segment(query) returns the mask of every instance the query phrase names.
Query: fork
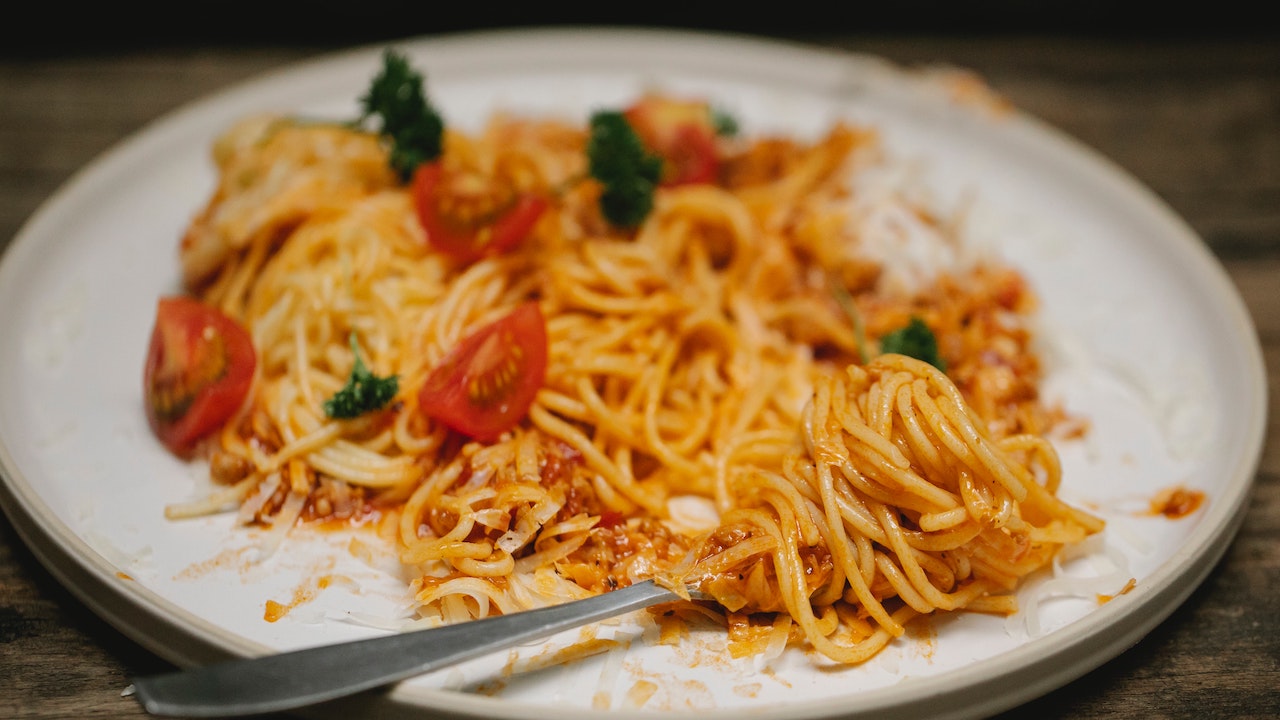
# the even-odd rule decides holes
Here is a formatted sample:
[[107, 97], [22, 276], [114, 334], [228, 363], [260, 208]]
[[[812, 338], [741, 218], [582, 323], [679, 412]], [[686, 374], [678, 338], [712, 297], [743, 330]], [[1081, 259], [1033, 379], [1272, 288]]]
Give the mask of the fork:
[[549, 637], [555, 633], [647, 607], [683, 599], [675, 592], [648, 580], [611, 592], [554, 606], [456, 624], [243, 659], [235, 659], [195, 668], [133, 679], [134, 695], [148, 713], [169, 717], [233, 717], [291, 710], [381, 687], [514, 645]]

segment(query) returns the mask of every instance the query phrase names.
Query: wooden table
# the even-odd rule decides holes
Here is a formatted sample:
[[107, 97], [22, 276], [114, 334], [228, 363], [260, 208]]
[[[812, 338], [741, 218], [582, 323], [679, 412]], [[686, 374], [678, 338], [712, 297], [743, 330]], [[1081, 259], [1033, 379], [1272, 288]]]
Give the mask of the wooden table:
[[[880, 55], [903, 64], [941, 63], [974, 70], [1017, 105], [1104, 153], [1153, 189], [1200, 234], [1228, 270], [1254, 317], [1271, 376], [1280, 370], [1280, 43], [1266, 40], [1139, 40], [1005, 35], [973, 39], [902, 36], [810, 35], [797, 40]], [[1071, 685], [1009, 713], [1008, 718], [1270, 718], [1280, 716], [1280, 443], [1274, 418], [1280, 415], [1280, 393], [1269, 390], [1270, 422], [1252, 504], [1237, 538], [1218, 567], [1180, 609], [1132, 649]], [[70, 175], [110, 146], [168, 110], [254, 74], [332, 49], [332, 45], [237, 47], [210, 43], [180, 49], [108, 50], [0, 58], [0, 248]], [[0, 521], [0, 718], [140, 717], [135, 701], [120, 696], [130, 676], [162, 670], [168, 666], [92, 614], [49, 575], [5, 521]]]

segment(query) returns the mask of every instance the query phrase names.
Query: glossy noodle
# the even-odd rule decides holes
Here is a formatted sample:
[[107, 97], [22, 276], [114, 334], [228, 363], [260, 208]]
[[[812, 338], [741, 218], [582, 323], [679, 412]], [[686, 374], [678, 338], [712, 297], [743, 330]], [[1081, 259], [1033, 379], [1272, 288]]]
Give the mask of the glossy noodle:
[[[861, 663], [901, 634], [911, 618], [939, 611], [1015, 612], [1018, 582], [1049, 564], [1059, 549], [1101, 529], [1102, 521], [1057, 499], [1062, 472], [1048, 434], [1067, 417], [1043, 401], [1031, 322], [1036, 300], [1018, 273], [990, 258], [939, 264], [919, 282], [906, 282], [879, 245], [923, 237], [953, 258], [960, 242], [954, 228], [904, 192], [858, 184], [890, 163], [873, 129], [838, 124], [818, 138], [719, 138], [717, 181], [659, 187], [652, 212], [634, 229], [617, 229], [601, 216], [598, 185], [585, 180], [587, 129], [571, 120], [497, 116], [477, 132], [446, 131], [443, 159], [553, 200], [526, 239], [510, 251], [465, 263], [433, 250], [415, 212], [413, 195], [388, 166], [386, 146], [369, 132], [257, 117], [230, 129], [214, 148], [219, 185], [182, 240], [182, 262], [189, 291], [246, 326], [259, 356], [250, 399], [204, 447], [212, 477], [226, 488], [209, 500], [169, 509], [174, 518], [235, 507], [241, 522], [272, 527], [268, 548], [287, 553], [288, 528], [310, 520], [357, 517], [374, 509], [388, 517], [422, 617], [451, 623], [607, 591], [649, 577], [711, 594], [699, 611], [722, 621], [744, 653], [767, 642], [806, 643], [836, 662]], [[546, 376], [525, 418], [493, 441], [474, 441], [434, 420], [419, 404], [419, 388], [465, 336], [534, 301], [546, 322]], [[349, 419], [332, 419], [322, 408], [352, 374], [358, 353], [374, 375], [399, 377], [399, 392], [387, 407]], [[879, 352], [879, 340], [915, 317], [935, 334], [947, 372], [907, 355]]]

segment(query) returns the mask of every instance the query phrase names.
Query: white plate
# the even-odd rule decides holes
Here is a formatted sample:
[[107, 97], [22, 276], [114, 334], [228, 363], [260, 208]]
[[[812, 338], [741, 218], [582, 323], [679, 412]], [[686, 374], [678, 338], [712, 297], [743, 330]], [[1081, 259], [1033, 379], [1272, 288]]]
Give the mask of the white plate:
[[[391, 693], [353, 700], [357, 708], [518, 718], [540, 709], [578, 718], [605, 704], [620, 715], [661, 713], [733, 718], [748, 707], [758, 717], [970, 717], [998, 712], [1064, 684], [1123, 651], [1168, 615], [1205, 576], [1235, 534], [1260, 453], [1264, 428], [1265, 376], [1252, 323], [1225, 275], [1193, 233], [1146, 189], [1089, 150], [1028, 118], [974, 96], [957, 99], [955, 79], [901, 70], [879, 60], [751, 39], [665, 32], [544, 30], [424, 39], [397, 44], [427, 76], [428, 91], [449, 122], [474, 127], [494, 109], [582, 118], [594, 108], [620, 105], [650, 86], [706, 96], [738, 117], [744, 130], [815, 135], [839, 118], [880, 126], [891, 151], [915, 168], [944, 211], [970, 200], [973, 235], [1020, 265], [1041, 297], [1050, 374], [1047, 392], [1095, 423], [1088, 440], [1060, 445], [1066, 469], [1064, 496], [1104, 515], [1110, 526], [1087, 555], [1067, 564], [1062, 572], [1094, 579], [1096, 594], [1116, 594], [1131, 576], [1137, 586], [1106, 604], [1094, 597], [1045, 599], [1055, 585], [1042, 577], [1020, 593], [1030, 609], [1012, 619], [968, 616], [932, 620], [864, 666], [834, 669], [813, 654], [790, 651], [770, 667], [729, 659], [717, 632], [697, 633], [676, 646], [663, 646], [636, 617], [590, 631], [600, 652], [580, 661], [548, 664], [561, 648], [584, 648], [577, 633], [404, 683]], [[198, 493], [200, 468], [184, 466], [162, 451], [147, 430], [140, 399], [141, 368], [157, 295], [178, 288], [177, 237], [213, 185], [209, 143], [227, 124], [251, 111], [280, 110], [346, 119], [380, 64], [380, 46], [319, 59], [243, 84], [162, 119], [86, 168], [40, 210], [16, 238], [0, 266], [0, 498], [16, 527], [53, 572], [99, 614], [153, 651], [183, 665], [380, 633], [351, 618], [395, 615], [405, 600], [400, 579], [351, 556], [341, 535], [300, 535], [263, 566], [248, 562], [249, 533], [233, 530], [230, 517], [166, 522], [161, 508]], [[1148, 499], [1175, 484], [1204, 491], [1209, 500], [1194, 516], [1175, 521], [1145, 513]], [[264, 619], [264, 603], [304, 601], [274, 624]]]

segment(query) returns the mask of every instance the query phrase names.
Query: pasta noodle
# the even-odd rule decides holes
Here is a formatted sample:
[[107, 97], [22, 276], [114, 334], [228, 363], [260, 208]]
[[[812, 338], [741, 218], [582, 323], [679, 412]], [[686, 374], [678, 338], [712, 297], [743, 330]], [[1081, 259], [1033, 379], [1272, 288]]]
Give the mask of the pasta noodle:
[[[524, 242], [509, 251], [465, 263], [433, 250], [416, 214], [413, 194], [389, 168], [386, 148], [375, 135], [347, 128], [254, 117], [229, 130], [214, 149], [219, 185], [183, 239], [183, 267], [190, 292], [247, 327], [259, 356], [250, 399], [206, 446], [212, 475], [227, 487], [209, 500], [169, 510], [174, 518], [238, 507], [241, 522], [270, 525], [274, 544], [298, 521], [354, 517], [374, 506], [395, 518], [395, 541], [422, 616], [452, 623], [587, 596], [651, 577], [698, 588], [718, 601], [699, 610], [722, 619], [737, 647], [777, 653], [786, 643], [804, 642], [838, 663], [861, 663], [902, 633], [911, 618], [939, 611], [1014, 612], [1018, 582], [1051, 562], [1059, 549], [1101, 529], [1102, 521], [1057, 499], [1061, 469], [1047, 433], [1065, 417], [1038, 396], [1039, 366], [1028, 321], [1036, 300], [1017, 272], [992, 259], [944, 268], [913, 288], [887, 282], [887, 261], [871, 252], [875, 232], [921, 232], [942, 245], [959, 242], [947, 225], [902, 192], [876, 195], [901, 215], [895, 229], [872, 228], [856, 178], [887, 161], [873, 129], [838, 124], [812, 142], [778, 137], [721, 139], [719, 181], [660, 187], [652, 211], [636, 229], [617, 229], [601, 216], [598, 185], [584, 181], [587, 131], [571, 121], [497, 116], [477, 132], [445, 131], [443, 158], [554, 200]], [[531, 301], [538, 303], [548, 334], [545, 378], [525, 419], [493, 441], [472, 441], [424, 413], [417, 393], [433, 370], [468, 334]], [[362, 360], [376, 376], [397, 376], [400, 390], [386, 408], [348, 419], [330, 418], [323, 408]], [[879, 341], [916, 317], [935, 333], [947, 372], [903, 354], [878, 352]], [[692, 497], [715, 510], [716, 522], [695, 529], [672, 519], [671, 503]]]

